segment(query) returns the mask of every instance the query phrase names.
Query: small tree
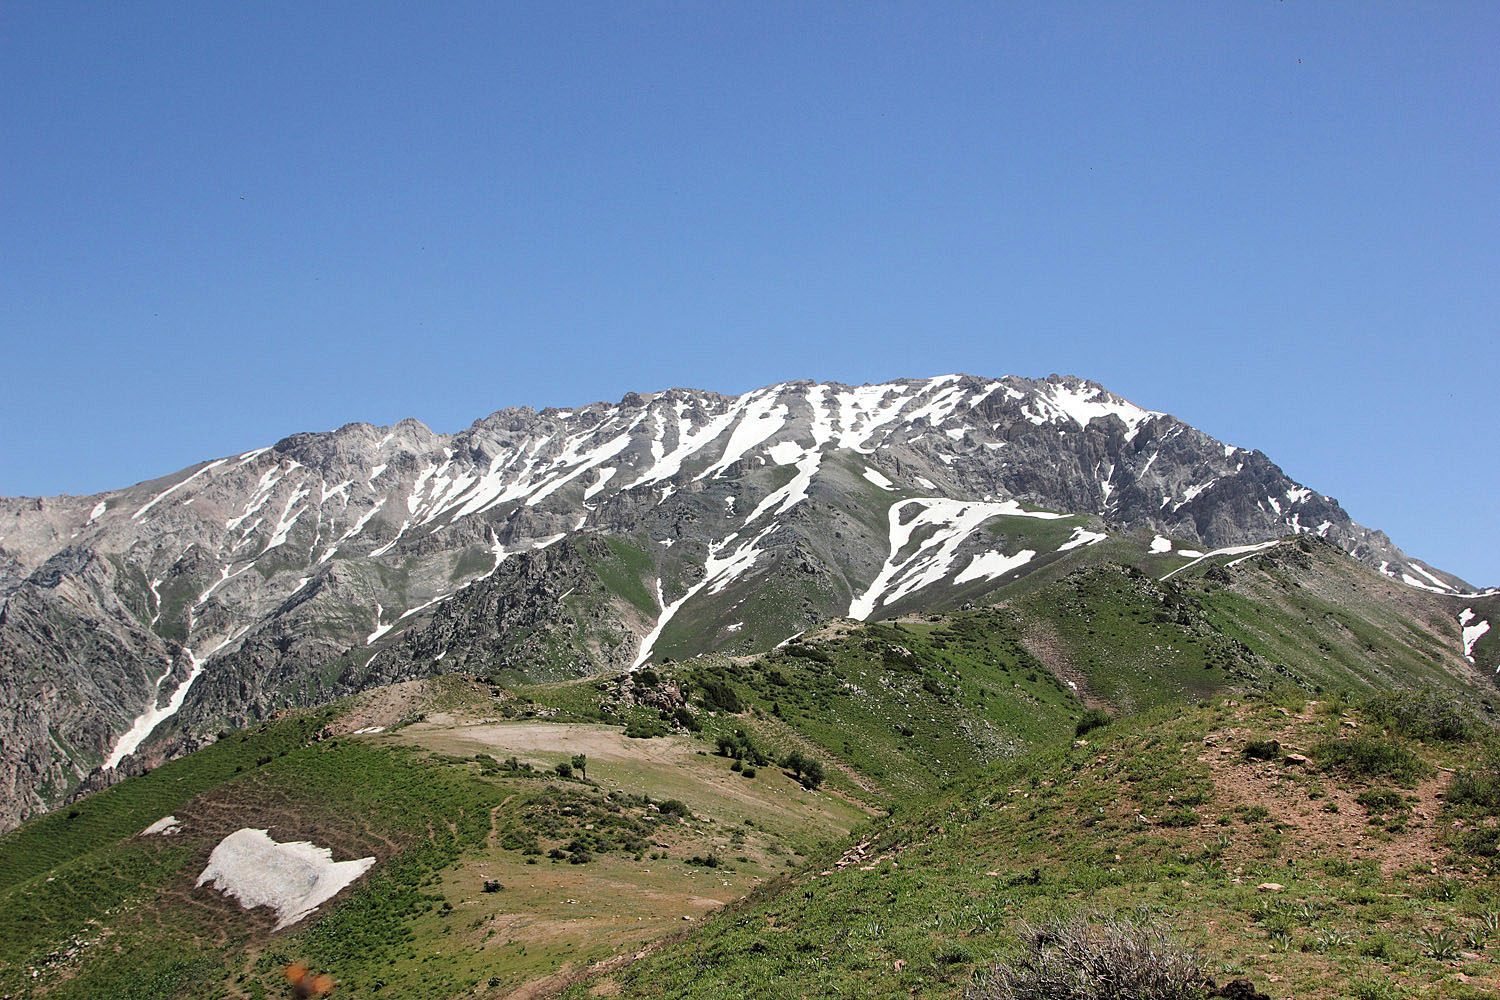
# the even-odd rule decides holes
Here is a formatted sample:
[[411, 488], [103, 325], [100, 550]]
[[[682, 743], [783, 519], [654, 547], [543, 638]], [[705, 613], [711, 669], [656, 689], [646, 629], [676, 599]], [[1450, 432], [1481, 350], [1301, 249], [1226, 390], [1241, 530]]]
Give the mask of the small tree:
[[556, 774], [560, 777], [565, 778], [571, 778], [573, 773], [573, 769], [570, 763], [564, 762], [557, 763], [554, 769]]
[[822, 764], [815, 759], [806, 759], [802, 771], [801, 782], [806, 788], [815, 789], [823, 782], [825, 776]]
[[586, 767], [587, 759], [585, 754], [580, 753], [575, 755], [571, 759], [571, 767], [579, 772], [583, 779], [587, 781]]

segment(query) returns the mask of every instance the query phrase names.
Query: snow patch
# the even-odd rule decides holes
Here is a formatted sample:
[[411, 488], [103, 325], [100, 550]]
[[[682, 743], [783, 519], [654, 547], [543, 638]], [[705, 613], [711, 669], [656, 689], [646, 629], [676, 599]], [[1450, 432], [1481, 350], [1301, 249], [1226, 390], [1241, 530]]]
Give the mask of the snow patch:
[[1090, 531], [1081, 526], [1077, 526], [1069, 539], [1058, 547], [1058, 551], [1066, 551], [1103, 542], [1108, 537], [1106, 533]]
[[1472, 664], [1473, 660], [1473, 650], [1479, 639], [1489, 631], [1490, 625], [1487, 620], [1482, 620], [1473, 625], [1467, 624], [1476, 617], [1471, 608], [1466, 608], [1458, 618], [1461, 625], [1465, 656]]
[[209, 463], [178, 483], [161, 492], [135, 512], [132, 516], [132, 520], [138, 520], [152, 508], [169, 495], [185, 487], [200, 476], [224, 464], [229, 459], [220, 459]]
[[598, 477], [595, 482], [586, 489], [584, 495], [585, 502], [590, 499], [601, 491], [609, 480], [616, 474], [617, 470], [615, 467], [607, 467], [598, 469]]
[[168, 815], [151, 824], [140, 832], [137, 836], [172, 835], [180, 832], [181, 823], [174, 815]]
[[799, 457], [795, 463], [796, 473], [792, 480], [763, 499], [745, 520], [747, 526], [757, 520], [767, 511], [779, 515], [803, 500], [807, 499], [812, 479], [820, 467], [821, 453], [815, 450], [805, 451], [794, 445]]
[[367, 636], [366, 645], [368, 646], [380, 638], [394, 627], [395, 622], [388, 624], [382, 625], [380, 620], [383, 613], [383, 607], [378, 601], [376, 607], [375, 626], [375, 630]]
[[961, 584], [972, 580], [985, 579], [996, 579], [1028, 563], [1037, 554], [1034, 550], [1024, 549], [1009, 557], [999, 552], [987, 552], [976, 555], [970, 562], [968, 566], [955, 577], [955, 583]]
[[725, 558], [718, 555], [735, 539], [733, 535], [711, 548], [705, 564], [703, 577], [671, 604], [666, 603], [660, 579], [656, 581], [657, 600], [663, 611], [652, 629], [642, 641], [640, 649], [631, 669], [638, 669], [649, 660], [655, 643], [670, 620], [688, 601], [705, 588], [712, 594], [719, 593], [734, 580], [752, 567], [761, 552], [757, 547], [759, 542], [779, 526], [774, 522], [752, 540], [743, 543]]
[[1036, 388], [1036, 400], [1041, 406], [1045, 415], [1039, 419], [1028, 414], [1028, 418], [1037, 423], [1071, 420], [1081, 427], [1087, 427], [1093, 420], [1106, 418], [1112, 415], [1119, 418], [1126, 426], [1125, 441], [1132, 441], [1143, 423], [1162, 414], [1139, 407], [1100, 388], [1076, 387], [1054, 383], [1041, 383]]
[[[1208, 558], [1225, 555], [1237, 555], [1252, 554], [1272, 548], [1282, 543], [1279, 539], [1255, 544], [1230, 547], [1214, 550], [1199, 556], [1164, 575], [1160, 580], [1164, 581]], [[1235, 565], [1244, 560], [1236, 560], [1226, 565]]]
[[1150, 545], [1149, 551], [1153, 554], [1158, 554], [1172, 551], [1173, 544], [1169, 539], [1158, 534], [1153, 539]]
[[[996, 502], [951, 500], [942, 498], [914, 498], [896, 502], [888, 510], [890, 553], [880, 571], [864, 593], [851, 602], [848, 617], [864, 621], [879, 607], [893, 603], [946, 577], [963, 541], [983, 523], [997, 516], [1019, 516], [1056, 520], [1067, 515], [1023, 510], [1015, 500]], [[934, 529], [912, 552], [902, 555], [917, 530], [927, 528]], [[902, 521], [903, 513], [914, 509], [910, 520]]]
[[275, 910], [278, 916], [277, 930], [296, 923], [369, 870], [376, 863], [373, 857], [340, 862], [333, 861], [331, 849], [318, 847], [306, 841], [278, 843], [263, 829], [243, 828], [227, 836], [213, 849], [207, 865], [197, 881], [196, 886], [213, 885], [226, 895], [236, 899], [245, 910], [264, 905]]
[[863, 473], [863, 478], [880, 488], [889, 491], [894, 490], [894, 482], [878, 471], [870, 467], [866, 467]]

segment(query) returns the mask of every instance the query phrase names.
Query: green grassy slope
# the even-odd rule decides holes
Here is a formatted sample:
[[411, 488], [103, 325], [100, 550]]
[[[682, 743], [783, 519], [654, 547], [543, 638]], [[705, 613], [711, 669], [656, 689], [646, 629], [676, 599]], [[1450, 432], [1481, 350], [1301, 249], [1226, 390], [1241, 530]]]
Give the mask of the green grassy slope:
[[[980, 772], [943, 791], [904, 804], [889, 821], [829, 849], [810, 865], [625, 969], [567, 994], [720, 998], [959, 996], [994, 961], [1015, 954], [1021, 924], [1077, 911], [1153, 915], [1200, 952], [1218, 980], [1248, 976], [1276, 996], [1317, 997], [1490, 997], [1500, 985], [1493, 838], [1474, 851], [1453, 834], [1455, 822], [1493, 829], [1496, 809], [1446, 806], [1436, 797], [1484, 744], [1478, 741], [1420, 743], [1341, 702], [1256, 699], [1161, 708]], [[1372, 743], [1415, 758], [1419, 775], [1406, 788], [1376, 768], [1347, 775], [1324, 768], [1342, 758], [1322, 746], [1350, 744], [1351, 723]], [[1245, 748], [1271, 738], [1313, 754], [1306, 764], [1247, 758]]]
[[[1001, 590], [1002, 605], [864, 624], [837, 619], [763, 655], [706, 655], [632, 674], [504, 689], [453, 677], [419, 683], [421, 698], [392, 689], [259, 726], [0, 837], [0, 994], [55, 997], [284, 996], [279, 969], [296, 958], [337, 975], [341, 997], [497, 997], [543, 979], [559, 989], [597, 963], [628, 996], [957, 995], [990, 958], [1014, 948], [1017, 920], [1082, 906], [1160, 911], [1227, 976], [1239, 970], [1299, 983], [1295, 996], [1339, 996], [1332, 984], [1403, 975], [1443, 996], [1469, 996], [1457, 973], [1488, 984], [1495, 969], [1477, 943], [1452, 960], [1446, 942], [1482, 928], [1500, 825], [1500, 777], [1477, 776], [1455, 799], [1452, 774], [1487, 758], [1483, 739], [1424, 743], [1357, 707], [1372, 689], [1423, 685], [1483, 711], [1493, 682], [1461, 657], [1455, 613], [1442, 599], [1396, 587], [1313, 541], [1290, 542], [1229, 567], [1214, 559], [1162, 582], [1166, 566], [1111, 564], [1112, 539]], [[305, 922], [275, 933], [272, 918], [193, 884], [218, 839], [246, 825], [333, 848], [336, 859], [376, 856], [373, 872]], [[1371, 734], [1424, 762], [1394, 776], [1318, 770], [1385, 758], [1314, 754], [1320, 741]], [[643, 555], [628, 546], [595, 547], [579, 570], [616, 597], [644, 583]], [[1306, 766], [1242, 758], [1248, 741], [1275, 738], [1314, 757]], [[801, 784], [782, 763], [793, 751], [819, 763], [825, 780]], [[1093, 704], [1121, 718], [1074, 743], [1075, 726]], [[178, 836], [141, 838], [135, 833], [170, 812], [184, 822]], [[552, 773], [580, 751], [590, 759], [587, 782]], [[655, 939], [667, 942], [650, 957], [617, 971], [613, 963]], [[672, 933], [749, 894], [680, 940]]]

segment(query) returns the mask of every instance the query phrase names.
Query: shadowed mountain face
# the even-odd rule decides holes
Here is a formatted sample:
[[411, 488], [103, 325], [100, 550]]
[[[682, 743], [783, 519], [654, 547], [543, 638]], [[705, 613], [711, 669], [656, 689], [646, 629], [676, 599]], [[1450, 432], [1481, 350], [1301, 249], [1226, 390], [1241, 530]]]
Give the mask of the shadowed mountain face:
[[735, 397], [678, 389], [570, 410], [502, 409], [456, 435], [438, 435], [413, 419], [385, 429], [355, 423], [326, 434], [296, 434], [273, 445], [99, 496], [0, 500], [0, 828], [54, 804], [68, 794], [194, 746], [220, 727], [379, 684], [447, 670], [538, 679], [576, 675], [716, 649], [744, 652], [767, 648], [827, 616], [871, 617], [971, 600], [1113, 537], [1135, 534], [1154, 556], [1249, 545], [1291, 534], [1316, 534], [1405, 585], [1450, 595], [1473, 588], [1403, 555], [1383, 534], [1355, 524], [1334, 500], [1290, 480], [1263, 454], [1225, 445], [1168, 415], [1146, 410], [1080, 379], [951, 376], [858, 387], [795, 381]]

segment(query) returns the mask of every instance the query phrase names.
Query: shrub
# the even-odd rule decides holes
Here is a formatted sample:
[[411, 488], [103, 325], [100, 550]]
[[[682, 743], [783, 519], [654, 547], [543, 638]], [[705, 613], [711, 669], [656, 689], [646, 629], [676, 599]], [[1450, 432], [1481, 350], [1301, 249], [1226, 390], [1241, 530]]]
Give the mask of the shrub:
[[1313, 746], [1311, 754], [1324, 770], [1340, 773], [1350, 777], [1371, 779], [1384, 778], [1406, 787], [1412, 786], [1431, 772], [1428, 765], [1406, 748], [1388, 740], [1356, 736], [1344, 739], [1327, 739]]
[[701, 695], [701, 700], [706, 707], [730, 714], [738, 714], [746, 708], [736, 691], [722, 680], [710, 680], [703, 684]]
[[792, 751], [782, 760], [782, 766], [797, 780], [805, 787], [809, 789], [817, 788], [823, 781], [825, 777], [825, 772], [823, 766], [818, 760], [805, 756], [798, 751]]
[[825, 664], [832, 664], [832, 659], [827, 652], [822, 649], [807, 645], [795, 639], [784, 647], [784, 652], [789, 656], [803, 658]]
[[1077, 723], [1075, 730], [1076, 737], [1082, 737], [1093, 730], [1107, 725], [1112, 721], [1112, 717], [1102, 709], [1092, 708], [1085, 711]]
[[658, 804], [659, 812], [665, 815], [675, 815], [683, 817], [689, 817], [691, 813], [690, 809], [682, 801], [674, 799], [669, 799]]
[[1500, 758], [1493, 756], [1476, 768], [1458, 770], [1446, 792], [1447, 803], [1454, 808], [1469, 808], [1493, 812], [1500, 809]]
[[1246, 744], [1242, 751], [1243, 756], [1248, 759], [1259, 760], [1272, 760], [1277, 758], [1281, 755], [1282, 747], [1278, 740], [1271, 739], [1250, 741]]
[[1357, 802], [1371, 814], [1380, 814], [1388, 812], [1405, 812], [1410, 808], [1404, 796], [1392, 789], [1381, 788], [1363, 790], [1357, 797]]
[[1141, 923], [1125, 918], [1079, 916], [1040, 927], [1024, 924], [1021, 935], [1025, 950], [1019, 958], [994, 964], [986, 975], [981, 974], [967, 992], [968, 1000], [1111, 1000], [1126, 997], [1136, 1000], [1199, 1000], [1208, 992], [1210, 980], [1201, 958], [1173, 940], [1167, 928], [1151, 923]]
[[658, 721], [643, 719], [631, 719], [626, 726], [624, 733], [627, 738], [648, 739], [667, 735], [667, 730]]
[[1473, 719], [1457, 700], [1430, 689], [1418, 691], [1392, 691], [1377, 693], [1366, 700], [1362, 706], [1364, 712], [1394, 732], [1417, 740], [1454, 742], [1470, 740], [1474, 733]]
[[749, 735], [742, 729], [738, 729], [731, 735], [722, 735], [716, 738], [716, 752], [720, 755], [754, 765], [766, 765], [770, 760], [755, 744]]

